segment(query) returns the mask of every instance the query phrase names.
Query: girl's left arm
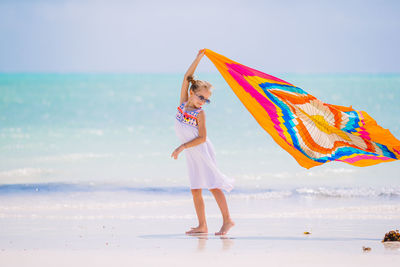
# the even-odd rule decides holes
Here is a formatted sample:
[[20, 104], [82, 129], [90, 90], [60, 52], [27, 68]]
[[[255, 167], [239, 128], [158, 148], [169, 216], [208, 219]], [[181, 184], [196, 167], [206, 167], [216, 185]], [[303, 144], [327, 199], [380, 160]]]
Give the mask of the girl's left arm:
[[179, 105], [180, 105], [184, 102], [188, 101], [188, 92], [189, 84], [188, 79], [187, 81], [188, 76], [193, 76], [194, 73], [200, 61], [204, 55], [205, 53], [205, 49], [200, 49], [202, 50], [199, 50], [198, 54], [193, 62], [185, 73], [181, 88], [180, 102]]
[[175, 150], [171, 155], [174, 159], [177, 159], [178, 155], [185, 149], [191, 147], [196, 146], [206, 141], [207, 132], [206, 129], [205, 117], [205, 113], [203, 110], [199, 112], [197, 120], [198, 122], [198, 129], [199, 135], [195, 138], [188, 142], [181, 145], [177, 148]]

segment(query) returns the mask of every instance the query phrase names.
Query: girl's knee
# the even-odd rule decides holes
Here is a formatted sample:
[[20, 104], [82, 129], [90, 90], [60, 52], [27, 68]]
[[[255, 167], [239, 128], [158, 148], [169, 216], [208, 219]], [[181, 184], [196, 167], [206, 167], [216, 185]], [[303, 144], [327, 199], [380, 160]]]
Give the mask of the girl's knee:
[[218, 188], [212, 188], [208, 190], [212, 193], [221, 192], [222, 192], [222, 190]]
[[202, 191], [202, 189], [191, 189], [192, 195], [201, 195]]

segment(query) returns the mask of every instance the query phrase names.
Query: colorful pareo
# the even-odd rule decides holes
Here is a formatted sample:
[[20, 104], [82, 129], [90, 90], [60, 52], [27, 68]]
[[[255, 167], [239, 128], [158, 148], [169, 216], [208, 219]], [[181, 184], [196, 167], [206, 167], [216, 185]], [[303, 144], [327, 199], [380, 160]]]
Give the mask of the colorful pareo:
[[262, 127], [266, 130], [279, 145], [293, 156], [300, 165], [306, 168], [310, 168], [331, 161], [340, 161], [357, 166], [367, 166], [400, 159], [400, 141], [393, 136], [390, 131], [379, 126], [374, 119], [365, 112], [355, 110], [351, 107], [339, 106], [325, 103], [297, 87], [283, 80], [240, 64], [210, 50], [206, 49], [205, 55], [212, 61], [239, 99]]

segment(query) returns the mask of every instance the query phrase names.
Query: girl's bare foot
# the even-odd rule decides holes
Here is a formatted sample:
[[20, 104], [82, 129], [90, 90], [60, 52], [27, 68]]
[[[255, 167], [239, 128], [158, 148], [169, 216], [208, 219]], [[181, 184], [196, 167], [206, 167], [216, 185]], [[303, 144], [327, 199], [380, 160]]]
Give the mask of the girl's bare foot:
[[216, 232], [215, 235], [223, 235], [227, 234], [230, 229], [231, 228], [236, 224], [231, 220], [228, 221], [223, 223], [223, 224], [219, 232]]
[[200, 226], [193, 228], [192, 226], [191, 229], [192, 230], [186, 231], [186, 234], [201, 233], [208, 233], [208, 231], [207, 226]]

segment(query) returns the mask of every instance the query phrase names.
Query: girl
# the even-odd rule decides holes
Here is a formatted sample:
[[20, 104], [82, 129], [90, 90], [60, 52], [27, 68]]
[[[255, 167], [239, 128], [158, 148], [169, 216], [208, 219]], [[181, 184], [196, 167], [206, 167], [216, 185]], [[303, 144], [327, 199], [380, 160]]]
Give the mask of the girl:
[[[172, 152], [171, 158], [177, 159], [179, 154], [184, 150], [186, 156], [192, 195], [199, 225], [186, 232], [187, 234], [198, 233], [207, 233], [208, 231], [205, 215], [205, 211], [204, 202], [202, 196], [202, 188], [208, 189], [213, 194], [222, 214], [223, 220], [223, 224], [219, 231], [214, 234], [219, 235], [225, 235], [234, 224], [230, 216], [225, 196], [221, 188], [229, 192], [233, 187], [233, 181], [220, 172], [216, 165], [215, 154], [213, 146], [206, 134], [205, 113], [201, 106], [205, 103], [210, 103], [211, 89], [211, 84], [205, 81], [197, 80], [192, 79], [196, 67], [204, 55], [205, 49], [199, 51], [198, 55], [185, 74], [181, 90], [180, 103], [176, 116], [175, 127], [176, 133], [182, 144]], [[191, 86], [188, 94], [189, 82]]]

